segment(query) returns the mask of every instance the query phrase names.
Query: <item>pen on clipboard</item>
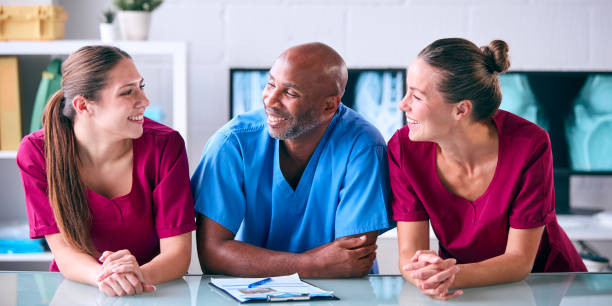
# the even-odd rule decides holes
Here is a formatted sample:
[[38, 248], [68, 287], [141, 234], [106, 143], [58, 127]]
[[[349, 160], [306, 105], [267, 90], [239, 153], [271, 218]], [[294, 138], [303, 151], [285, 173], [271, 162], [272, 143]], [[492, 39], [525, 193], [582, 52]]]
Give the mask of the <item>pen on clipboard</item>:
[[252, 288], [257, 286], [262, 285], [271, 281], [273, 279], [269, 277], [255, 282], [248, 285], [248, 288]]

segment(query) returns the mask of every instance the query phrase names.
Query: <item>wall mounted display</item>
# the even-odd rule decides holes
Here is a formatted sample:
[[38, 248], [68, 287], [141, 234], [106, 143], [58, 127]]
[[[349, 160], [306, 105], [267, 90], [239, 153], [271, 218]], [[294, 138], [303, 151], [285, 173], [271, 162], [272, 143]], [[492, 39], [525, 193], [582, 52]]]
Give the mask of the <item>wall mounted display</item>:
[[[549, 133], [553, 156], [556, 213], [583, 213], [578, 209], [570, 209], [570, 176], [591, 177], [612, 177], [612, 114], [612, 73], [608, 72], [524, 72], [516, 71], [500, 75], [500, 84], [503, 96], [501, 108], [517, 114], [539, 125]], [[593, 213], [586, 210], [585, 213]]]
[[525, 118], [539, 125], [550, 134], [554, 164], [555, 169], [567, 169], [574, 172], [612, 172], [612, 103], [612, 73], [594, 72], [512, 72], [500, 76], [500, 81], [503, 97], [501, 108], [507, 110]]

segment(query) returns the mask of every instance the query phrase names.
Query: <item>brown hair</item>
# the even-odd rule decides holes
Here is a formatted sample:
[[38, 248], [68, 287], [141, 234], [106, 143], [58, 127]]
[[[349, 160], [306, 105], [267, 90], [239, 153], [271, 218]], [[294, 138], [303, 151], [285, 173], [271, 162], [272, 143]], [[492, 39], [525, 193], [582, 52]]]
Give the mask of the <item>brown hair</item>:
[[73, 120], [76, 113], [71, 102], [78, 95], [94, 102], [98, 97], [99, 91], [105, 87], [107, 74], [122, 58], [131, 58], [127, 53], [115, 47], [105, 46], [87, 46], [79, 49], [70, 55], [62, 65], [62, 88], [51, 97], [44, 111], [42, 122], [44, 130], [44, 137], [48, 191], [49, 199], [57, 224], [67, 243], [76, 248], [95, 257], [99, 255], [93, 244], [89, 233], [91, 217], [84, 186], [80, 180], [78, 167], [79, 161], [73, 127]]
[[502, 96], [497, 75], [506, 71], [510, 65], [508, 54], [509, 47], [503, 40], [494, 40], [489, 45], [479, 48], [470, 41], [460, 38], [448, 38], [434, 41], [420, 52], [418, 56], [430, 65], [437, 68], [443, 78], [438, 85], [438, 89], [450, 103], [456, 103], [465, 100], [469, 100], [473, 103], [472, 116], [476, 121], [485, 121], [493, 117], [501, 102]]

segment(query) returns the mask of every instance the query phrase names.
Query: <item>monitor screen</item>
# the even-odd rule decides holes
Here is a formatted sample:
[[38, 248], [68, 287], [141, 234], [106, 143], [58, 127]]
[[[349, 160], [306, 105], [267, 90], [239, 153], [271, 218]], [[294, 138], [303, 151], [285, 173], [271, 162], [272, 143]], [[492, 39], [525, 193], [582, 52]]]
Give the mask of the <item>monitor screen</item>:
[[[577, 208], [576, 205], [588, 198], [588, 188], [576, 188], [576, 182], [594, 182], [612, 176], [612, 73], [604, 72], [523, 72], [518, 71], [500, 75], [500, 84], [503, 96], [501, 108], [512, 112], [537, 124], [546, 130], [550, 136], [553, 158], [556, 213], [593, 213], [593, 210]], [[585, 203], [585, 207], [602, 203]]]
[[564, 72], [511, 72], [500, 76], [500, 84], [503, 95], [501, 108], [516, 114], [537, 124], [546, 130], [550, 135], [553, 154], [553, 164], [555, 168], [567, 169], [573, 172], [612, 172], [612, 73]]
[[[349, 69], [347, 86], [342, 100], [343, 104], [355, 110], [379, 129], [387, 142], [395, 131], [404, 125], [404, 117], [398, 106], [405, 92], [405, 69]], [[230, 76], [230, 104], [230, 118], [245, 112], [263, 107], [262, 92], [268, 81], [268, 69], [231, 69]]]

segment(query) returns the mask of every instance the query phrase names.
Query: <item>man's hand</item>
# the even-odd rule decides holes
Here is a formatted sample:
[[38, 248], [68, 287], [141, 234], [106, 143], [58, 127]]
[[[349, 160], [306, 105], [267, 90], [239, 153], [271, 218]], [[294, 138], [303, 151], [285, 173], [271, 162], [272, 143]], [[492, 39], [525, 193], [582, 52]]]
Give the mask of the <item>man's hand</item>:
[[312, 277], [358, 277], [367, 275], [372, 267], [376, 254], [377, 244], [366, 245], [367, 240], [365, 235], [357, 237], [343, 237], [339, 238], [334, 241], [303, 253], [302, 254], [308, 256], [310, 262], [312, 262], [315, 269], [311, 271], [312, 275], [306, 275]]

